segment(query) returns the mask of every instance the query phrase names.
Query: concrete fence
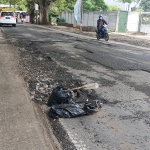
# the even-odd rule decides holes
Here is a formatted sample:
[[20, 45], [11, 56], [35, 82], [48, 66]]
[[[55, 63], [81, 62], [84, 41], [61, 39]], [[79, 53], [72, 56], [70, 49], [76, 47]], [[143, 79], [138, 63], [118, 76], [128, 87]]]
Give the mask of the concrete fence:
[[140, 13], [138, 12], [129, 12], [128, 14], [127, 27], [127, 32], [138, 32], [139, 31], [139, 27], [140, 23], [139, 25], [140, 21]]
[[[84, 14], [83, 12], [82, 22], [82, 26], [91, 27], [95, 27], [96, 29], [98, 17], [99, 16], [99, 12], [85, 12]], [[103, 15], [105, 20], [109, 23], [108, 28], [112, 31], [116, 31], [117, 17], [118, 12], [104, 12]], [[72, 24], [77, 24], [74, 16], [74, 13], [64, 12], [63, 12], [61, 16], [63, 18], [64, 18], [67, 23]]]
[[[141, 13], [137, 12], [128, 12], [127, 22], [126, 27], [126, 31], [129, 32], [139, 32], [150, 33], [150, 24], [146, 24], [146, 25], [141, 22]], [[120, 18], [119, 13], [120, 12], [115, 11], [113, 12], [102, 12], [103, 15], [105, 20], [109, 23], [108, 28], [110, 30], [113, 32], [117, 32], [118, 30], [118, 23]], [[84, 28], [88, 29], [89, 27], [93, 27], [95, 29], [97, 25], [98, 15], [99, 17], [99, 12], [84, 12], [82, 15], [82, 25], [84, 30]], [[61, 16], [61, 17], [65, 19], [66, 23], [70, 24], [77, 25], [77, 23], [75, 19], [73, 11], [72, 13], [68, 12], [63, 12]], [[149, 12], [148, 14], [150, 14]]]
[[140, 32], [146, 33], [150, 34], [150, 25], [147, 25], [141, 24]]
[[140, 27], [140, 32], [146, 33], [150, 34], [150, 12], [144, 12], [140, 14], [140, 24], [141, 22]]

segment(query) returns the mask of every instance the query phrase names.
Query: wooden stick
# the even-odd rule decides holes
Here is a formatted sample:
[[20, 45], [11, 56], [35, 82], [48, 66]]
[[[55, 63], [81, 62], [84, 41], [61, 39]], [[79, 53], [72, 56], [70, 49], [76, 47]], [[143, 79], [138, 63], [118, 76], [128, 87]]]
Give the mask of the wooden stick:
[[80, 87], [78, 87], [66, 90], [64, 91], [67, 92], [81, 89], [97, 89], [99, 87], [98, 83], [94, 83], [90, 84], [87, 84]]

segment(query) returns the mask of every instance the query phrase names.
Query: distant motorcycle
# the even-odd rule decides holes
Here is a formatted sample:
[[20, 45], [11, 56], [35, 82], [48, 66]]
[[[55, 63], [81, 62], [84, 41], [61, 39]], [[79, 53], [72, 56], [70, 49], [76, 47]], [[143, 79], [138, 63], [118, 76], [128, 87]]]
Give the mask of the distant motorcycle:
[[101, 33], [98, 33], [98, 30], [96, 30], [96, 36], [97, 40], [104, 39], [106, 40], [104, 41], [108, 41], [109, 40], [109, 36], [108, 32], [107, 25], [102, 26], [104, 27], [104, 31], [102, 32], [101, 30]]

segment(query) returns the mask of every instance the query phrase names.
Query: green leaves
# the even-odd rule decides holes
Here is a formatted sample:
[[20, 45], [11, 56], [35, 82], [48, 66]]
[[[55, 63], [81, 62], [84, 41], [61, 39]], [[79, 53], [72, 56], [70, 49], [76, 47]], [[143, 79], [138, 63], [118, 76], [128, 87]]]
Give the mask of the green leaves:
[[140, 7], [146, 12], [150, 12], [150, 0], [142, 0], [140, 4]]
[[120, 2], [127, 3], [125, 2], [129, 3], [132, 3], [134, 1], [136, 2], [136, 0], [118, 0]]
[[[52, 12], [56, 12], [57, 15], [58, 13], [59, 12], [65, 11], [68, 12], [73, 12], [74, 10], [74, 6], [77, 0], [55, 0], [57, 1], [53, 3], [51, 9]], [[105, 4], [104, 0], [82, 0], [83, 2], [83, 11], [87, 12], [90, 11], [97, 11], [101, 10], [105, 11], [108, 10], [108, 6]]]
[[25, 10], [27, 10], [26, 5], [27, 7], [27, 0], [21, 0], [19, 1], [18, 2], [16, 8], [16, 9], [21, 10], [27, 11]]
[[51, 4], [50, 9], [51, 13], [58, 15], [60, 15], [61, 12], [65, 10], [65, 4], [66, 0], [57, 0]]
[[[3, 4], [7, 4], [11, 5], [9, 6], [14, 5], [15, 8], [16, 6], [18, 10], [19, 7], [19, 10], [25, 10], [26, 6], [26, 2], [27, 4], [26, 0], [0, 0], [0, 3]], [[20, 9], [21, 8], [23, 9]]]
[[108, 11], [120, 11], [122, 9], [114, 5], [110, 5], [109, 7], [108, 5]]

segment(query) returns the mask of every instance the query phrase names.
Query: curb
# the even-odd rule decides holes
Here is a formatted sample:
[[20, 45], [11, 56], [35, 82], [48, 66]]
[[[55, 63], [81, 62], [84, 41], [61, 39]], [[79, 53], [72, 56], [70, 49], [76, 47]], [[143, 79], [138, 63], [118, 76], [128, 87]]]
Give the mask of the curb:
[[6, 32], [2, 29], [4, 28], [1, 28], [1, 32], [4, 33]]

